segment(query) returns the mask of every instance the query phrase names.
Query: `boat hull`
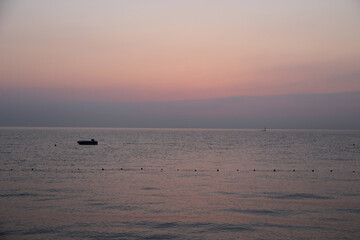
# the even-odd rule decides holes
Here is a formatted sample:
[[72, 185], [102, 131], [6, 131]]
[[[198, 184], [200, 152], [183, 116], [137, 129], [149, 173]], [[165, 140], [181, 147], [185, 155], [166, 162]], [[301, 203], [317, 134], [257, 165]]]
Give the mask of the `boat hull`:
[[76, 142], [80, 145], [98, 145], [98, 143], [99, 142], [95, 141], [81, 140]]

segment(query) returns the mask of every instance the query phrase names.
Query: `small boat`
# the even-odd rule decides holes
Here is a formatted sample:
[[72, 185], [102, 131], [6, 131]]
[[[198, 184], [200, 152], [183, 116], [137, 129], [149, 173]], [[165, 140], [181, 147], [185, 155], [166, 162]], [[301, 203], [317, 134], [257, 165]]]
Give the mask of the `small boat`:
[[266, 127], [263, 127], [265, 128], [259, 131], [266, 131]]
[[98, 142], [93, 139], [89, 140], [91, 141], [87, 140], [80, 140], [76, 142], [80, 145], [98, 145]]

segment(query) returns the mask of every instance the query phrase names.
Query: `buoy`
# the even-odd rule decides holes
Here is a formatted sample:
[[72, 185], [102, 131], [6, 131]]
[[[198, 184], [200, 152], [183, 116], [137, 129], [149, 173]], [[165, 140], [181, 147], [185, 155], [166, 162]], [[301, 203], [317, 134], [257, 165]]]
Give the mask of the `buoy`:
[[13, 171], [12, 167], [10, 170], [11, 171]]
[[35, 169], [32, 168], [31, 170], [33, 171]]
[[123, 168], [120, 168], [120, 170], [123, 170]]
[[53, 146], [58, 146], [56, 144]]
[[195, 169], [194, 171], [196, 172], [198, 170]]
[[236, 170], [239, 171], [239, 169]]
[[295, 172], [295, 169], [293, 169], [293, 172]]
[[176, 170], [179, 171], [179, 169]]
[[275, 172], [276, 172], [276, 169], [272, 170]]
[[314, 172], [314, 170], [311, 171]]
[[161, 171], [163, 171], [163, 168], [161, 168]]
[[143, 168], [140, 169], [143, 170]]
[[257, 170], [253, 169], [254, 172]]
[[102, 168], [102, 172], [104, 169], [105, 168]]
[[331, 173], [333, 170], [330, 170]]
[[216, 170], [219, 171], [219, 169]]

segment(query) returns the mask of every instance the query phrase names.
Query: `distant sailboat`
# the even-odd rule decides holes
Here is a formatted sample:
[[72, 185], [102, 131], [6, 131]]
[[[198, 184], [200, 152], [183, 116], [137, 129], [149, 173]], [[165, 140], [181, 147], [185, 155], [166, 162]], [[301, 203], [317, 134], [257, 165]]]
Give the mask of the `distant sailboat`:
[[259, 131], [266, 131], [266, 127], [263, 127], [265, 128]]

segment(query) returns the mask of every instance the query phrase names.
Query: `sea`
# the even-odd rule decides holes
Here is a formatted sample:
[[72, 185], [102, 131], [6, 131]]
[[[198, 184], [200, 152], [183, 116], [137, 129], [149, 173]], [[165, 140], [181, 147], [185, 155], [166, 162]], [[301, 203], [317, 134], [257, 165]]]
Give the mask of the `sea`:
[[[239, 130], [225, 129], [143, 129], [97, 128], [18, 128], [1, 127], [0, 132], [0, 239], [221, 239], [293, 239], [297, 240], [312, 239], [360, 239], [360, 131], [320, 130], [269, 130], [249, 129]], [[78, 145], [77, 140], [89, 140], [93, 138], [98, 141], [98, 145], [92, 146]]]

